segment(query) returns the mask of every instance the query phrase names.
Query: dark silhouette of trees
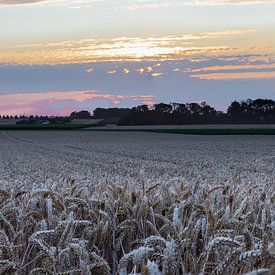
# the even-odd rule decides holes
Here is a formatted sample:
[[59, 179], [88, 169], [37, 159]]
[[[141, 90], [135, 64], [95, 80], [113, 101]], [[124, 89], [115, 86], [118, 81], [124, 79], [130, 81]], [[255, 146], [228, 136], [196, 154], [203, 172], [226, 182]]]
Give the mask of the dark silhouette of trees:
[[71, 113], [70, 116], [71, 119], [91, 119], [92, 117], [90, 113], [91, 112], [89, 112], [85, 110], [81, 110], [83, 111], [76, 112], [76, 111]]
[[212, 107], [208, 105], [204, 102], [200, 103], [189, 103], [185, 104], [181, 103], [175, 103], [167, 104], [163, 103], [155, 104], [151, 110], [147, 105], [143, 105], [136, 107], [132, 108], [130, 114], [121, 119], [119, 122], [120, 125], [129, 125], [134, 124], [145, 125], [156, 124], [160, 125], [171, 124], [186, 124], [209, 123], [214, 123], [219, 120], [219, 116], [217, 111]]
[[163, 103], [158, 103], [160, 104], [155, 104], [154, 107], [155, 111], [161, 114], [170, 114], [172, 110], [172, 105]]
[[226, 124], [230, 123], [249, 124], [275, 123], [275, 101], [268, 99], [260, 99], [252, 100], [248, 99], [240, 102], [236, 101], [232, 102], [228, 108], [227, 113], [217, 111], [205, 102], [197, 103], [193, 102], [184, 104], [185, 103], [175, 103], [167, 104], [163, 103], [155, 104], [152, 109], [146, 105], [142, 105], [132, 108], [129, 113], [120, 120], [118, 124], [121, 125], [154, 125], [199, 124]]
[[235, 101], [228, 107], [227, 114], [231, 122], [236, 123], [275, 123], [275, 101], [268, 99], [258, 99], [254, 100], [249, 99], [239, 102]]
[[123, 118], [129, 115], [131, 111], [131, 109], [129, 108], [96, 108], [93, 113], [93, 117], [96, 119], [103, 119], [106, 124], [116, 124]]
[[[32, 115], [27, 117], [23, 115], [19, 116], [20, 120], [18, 124], [30, 123], [28, 124], [39, 124], [48, 122], [53, 124], [62, 123], [67, 123], [74, 119], [89, 119], [93, 118], [98, 119], [103, 119], [105, 123], [116, 123], [119, 125], [170, 125], [193, 124], [275, 124], [275, 101], [270, 99], [254, 99], [256, 100], [246, 99], [248, 100], [237, 101], [233, 101], [228, 108], [226, 113], [216, 110], [205, 102], [178, 103], [174, 102], [169, 104], [163, 103], [156, 104], [152, 107], [145, 105], [141, 105], [131, 108], [95, 108], [93, 116], [86, 110], [72, 112], [69, 117], [52, 117]], [[0, 115], [1, 119], [7, 119], [17, 118], [18, 116]]]
[[124, 117], [127, 115], [131, 112], [131, 109], [129, 108], [96, 108], [93, 113], [93, 117], [96, 119], [100, 119], [115, 118], [113, 117], [120, 118]]

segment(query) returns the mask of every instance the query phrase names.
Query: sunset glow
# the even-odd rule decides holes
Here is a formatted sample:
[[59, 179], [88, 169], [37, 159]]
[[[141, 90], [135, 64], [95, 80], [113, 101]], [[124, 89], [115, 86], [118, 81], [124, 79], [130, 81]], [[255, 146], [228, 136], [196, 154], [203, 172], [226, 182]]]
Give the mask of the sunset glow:
[[[43, 113], [63, 113], [72, 109], [92, 109], [98, 106], [132, 106], [144, 102], [148, 103], [164, 101], [196, 101], [205, 100], [222, 110], [232, 99], [243, 99], [247, 97], [263, 97], [274, 98], [275, 76], [275, 1], [259, 0], [136, 0], [116, 1], [98, 0], [14, 0], [0, 0], [0, 86], [1, 110], [2, 114]], [[138, 98], [134, 99], [120, 100], [115, 96], [148, 95], [155, 95], [149, 99]], [[97, 90], [95, 94], [78, 92]]]
[[[20, 45], [16, 45], [8, 48], [0, 48], [0, 59], [5, 63], [27, 65], [43, 65], [74, 64], [96, 62], [121, 61], [156, 61], [175, 60], [204, 55], [205, 57], [212, 56], [246, 54], [256, 54], [260, 52], [263, 54], [275, 54], [275, 37], [273, 46], [257, 45], [253, 47], [240, 43], [239, 38], [254, 36], [255, 40], [259, 31], [247, 30], [229, 30], [229, 31], [206, 33], [197, 33], [177, 36], [147, 37], [120, 37], [108, 40], [96, 39], [87, 39], [44, 43]], [[226, 42], [229, 38], [230, 43]]]

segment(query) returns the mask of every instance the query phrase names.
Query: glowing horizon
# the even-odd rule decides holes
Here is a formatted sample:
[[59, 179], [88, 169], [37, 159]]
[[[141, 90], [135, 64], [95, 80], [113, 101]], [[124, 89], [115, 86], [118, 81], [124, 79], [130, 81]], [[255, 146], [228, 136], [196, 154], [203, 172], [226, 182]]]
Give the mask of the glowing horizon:
[[[110, 106], [127, 107], [145, 103], [179, 101], [196, 101], [205, 100], [218, 109], [223, 109], [232, 100], [258, 97], [275, 98], [275, 10], [275, 1], [259, 0], [126, 0], [44, 0], [0, 0], [0, 99], [5, 102], [0, 104], [0, 114], [29, 112], [44, 113], [63, 112], [68, 109], [92, 109], [98, 106], [106, 107]], [[97, 97], [89, 97], [82, 101], [76, 100], [79, 91], [97, 91]], [[48, 97], [59, 90], [64, 99], [51, 101]], [[154, 95], [148, 100], [137, 99], [133, 101], [130, 96]], [[27, 104], [25, 95], [36, 94]], [[116, 96], [126, 96], [126, 100], [119, 100]], [[113, 96], [108, 100], [99, 94]], [[38, 95], [45, 98], [40, 102]]]

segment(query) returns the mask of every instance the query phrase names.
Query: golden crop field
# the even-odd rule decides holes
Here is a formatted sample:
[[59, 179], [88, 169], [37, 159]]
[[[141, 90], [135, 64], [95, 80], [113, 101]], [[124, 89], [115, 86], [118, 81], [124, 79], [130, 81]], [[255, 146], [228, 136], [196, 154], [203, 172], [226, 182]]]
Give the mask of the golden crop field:
[[10, 131], [0, 133], [0, 268], [0, 274], [148, 274], [152, 275], [193, 274], [275, 274], [275, 138], [266, 136], [193, 136], [131, 132], [117, 133], [113, 132], [27, 131]]

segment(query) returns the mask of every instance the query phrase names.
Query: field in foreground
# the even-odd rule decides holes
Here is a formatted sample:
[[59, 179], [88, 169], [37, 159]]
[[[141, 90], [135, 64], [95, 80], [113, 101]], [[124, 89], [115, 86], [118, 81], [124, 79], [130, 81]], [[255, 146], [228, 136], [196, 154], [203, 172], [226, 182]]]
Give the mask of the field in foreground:
[[131, 132], [30, 132], [0, 132], [0, 186], [0, 274], [15, 274], [117, 274], [185, 274], [240, 274], [258, 270], [258, 274], [274, 274], [275, 248], [273, 244], [275, 236], [274, 212], [275, 178], [275, 138], [266, 136], [192, 136]]
[[75, 119], [73, 123], [67, 124], [55, 124], [41, 125], [23, 124], [13, 125], [4, 123], [0, 123], [0, 131], [20, 131], [24, 130], [33, 131], [33, 130], [40, 131], [70, 131], [75, 130], [92, 131], [115, 132], [146, 132], [161, 133], [180, 134], [203, 135], [275, 135], [275, 124], [231, 124], [191, 125], [154, 125], [132, 126], [118, 126], [114, 124], [110, 124], [105, 126], [96, 125], [100, 120], [93, 119], [93, 120], [80, 120]]

